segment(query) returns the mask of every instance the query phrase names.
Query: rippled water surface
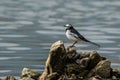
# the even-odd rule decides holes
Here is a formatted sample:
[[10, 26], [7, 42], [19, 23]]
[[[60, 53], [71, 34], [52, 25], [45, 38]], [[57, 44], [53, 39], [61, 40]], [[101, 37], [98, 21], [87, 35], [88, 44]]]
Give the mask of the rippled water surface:
[[71, 42], [66, 38], [65, 33], [65, 29], [63, 26], [64, 24], [69, 23], [73, 24], [78, 31], [84, 36], [88, 39], [101, 45], [101, 48], [97, 49], [94, 45], [88, 44], [79, 44], [81, 43], [76, 44], [78, 51], [89, 51], [96, 50], [103, 56], [107, 57], [112, 63], [112, 67], [116, 67], [120, 66], [120, 1], [118, 0], [1, 0], [0, 3], [0, 77], [3, 77], [9, 74], [16, 76], [20, 76], [21, 72], [21, 70], [25, 67], [27, 67], [37, 71], [42, 72], [44, 68], [44, 64], [46, 59], [48, 55], [49, 49], [52, 43], [58, 40], [61, 40], [65, 42], [65, 46], [71, 45]]

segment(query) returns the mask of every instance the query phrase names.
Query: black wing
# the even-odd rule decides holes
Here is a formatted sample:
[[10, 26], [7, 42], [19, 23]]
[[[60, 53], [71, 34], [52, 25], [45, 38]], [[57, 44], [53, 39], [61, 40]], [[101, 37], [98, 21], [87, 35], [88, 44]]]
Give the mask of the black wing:
[[80, 34], [77, 30], [73, 28], [72, 30], [71, 28], [71, 32], [77, 35], [79, 39], [84, 40], [82, 41], [90, 42]]
[[84, 41], [88, 42], [97, 46], [100, 47], [100, 45], [90, 41], [83, 37], [77, 30], [73, 28], [72, 30], [71, 28], [71, 32], [75, 34], [77, 34], [78, 38]]

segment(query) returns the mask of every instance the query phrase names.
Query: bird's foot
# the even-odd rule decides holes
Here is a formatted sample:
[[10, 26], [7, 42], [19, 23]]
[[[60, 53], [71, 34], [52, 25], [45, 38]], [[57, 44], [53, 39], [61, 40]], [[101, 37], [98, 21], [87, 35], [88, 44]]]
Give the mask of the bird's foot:
[[69, 47], [76, 47], [74, 45], [70, 45]]
[[74, 46], [77, 42], [76, 40], [71, 46], [72, 47], [76, 47]]

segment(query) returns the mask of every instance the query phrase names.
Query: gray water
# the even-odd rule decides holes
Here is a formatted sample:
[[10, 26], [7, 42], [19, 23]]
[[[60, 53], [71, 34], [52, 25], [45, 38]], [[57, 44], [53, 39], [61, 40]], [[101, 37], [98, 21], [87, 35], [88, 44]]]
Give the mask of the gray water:
[[0, 0], [0, 77], [3, 77], [9, 74], [12, 75], [17, 76], [15, 77], [20, 76], [21, 72], [21, 70], [25, 67], [27, 67], [33, 70], [37, 71], [41, 73], [43, 70], [45, 61], [48, 55], [49, 49], [52, 43], [58, 40], [61, 40], [65, 42], [65, 46], [68, 46], [72, 44], [66, 37], [65, 34], [65, 28], [62, 26], [67, 23], [73, 24], [78, 31], [84, 36], [88, 39], [101, 45], [101, 48], [97, 48], [93, 45], [85, 43], [80, 43], [76, 44], [77, 50], [80, 51], [90, 51], [97, 50], [100, 54], [101, 55], [108, 58], [112, 62], [112, 66], [113, 68], [118, 67], [120, 66], [120, 0]]

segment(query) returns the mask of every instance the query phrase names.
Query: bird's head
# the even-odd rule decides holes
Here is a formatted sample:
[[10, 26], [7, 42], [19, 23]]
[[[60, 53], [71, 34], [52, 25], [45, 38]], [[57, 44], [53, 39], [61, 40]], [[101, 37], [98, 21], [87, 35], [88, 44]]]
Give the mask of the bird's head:
[[67, 27], [66, 30], [69, 30], [73, 28], [74, 27], [70, 24], [65, 24], [64, 27]]

